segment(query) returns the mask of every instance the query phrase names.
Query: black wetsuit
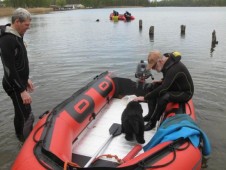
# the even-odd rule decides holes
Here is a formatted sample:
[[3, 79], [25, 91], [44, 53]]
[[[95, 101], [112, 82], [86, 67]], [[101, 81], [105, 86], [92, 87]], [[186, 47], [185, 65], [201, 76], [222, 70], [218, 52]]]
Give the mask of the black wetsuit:
[[162, 70], [163, 76], [163, 80], [161, 84], [156, 87], [153, 88], [149, 93], [145, 95], [144, 100], [148, 101], [149, 107], [149, 113], [151, 116], [150, 122], [156, 122], [161, 116], [166, 107], [169, 102], [177, 102], [181, 103], [189, 101], [192, 97], [194, 92], [194, 87], [191, 75], [186, 67], [180, 60], [181, 60], [181, 56], [176, 57], [174, 56], [170, 56], [164, 65]]
[[127, 21], [131, 20], [131, 13], [130, 13], [126, 11], [124, 14], [125, 17]]
[[29, 76], [29, 65], [26, 48], [23, 41], [23, 38], [19, 36], [16, 32], [7, 31], [7, 29], [2, 27], [0, 39], [0, 54], [4, 70], [4, 74], [2, 82], [3, 87], [6, 92], [10, 97], [12, 99], [15, 111], [14, 124], [16, 133], [18, 138], [23, 141], [27, 137], [31, 130], [34, 119], [31, 113], [31, 108], [30, 104], [23, 104], [21, 96], [21, 92], [27, 89], [27, 84]]

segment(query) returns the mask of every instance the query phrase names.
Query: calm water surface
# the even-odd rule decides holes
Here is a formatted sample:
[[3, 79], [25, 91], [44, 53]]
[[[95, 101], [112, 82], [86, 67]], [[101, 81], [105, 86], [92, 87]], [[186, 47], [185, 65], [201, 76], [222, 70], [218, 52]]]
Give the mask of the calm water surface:
[[[182, 52], [182, 60], [187, 66], [192, 74], [195, 86], [194, 102], [199, 125], [207, 134], [211, 142], [213, 150], [208, 163], [208, 170], [225, 169], [226, 165], [226, 138], [225, 134], [226, 124], [226, 101], [225, 97], [226, 85], [226, 8], [173, 8], [123, 8], [117, 9], [119, 13], [123, 13], [127, 10], [133, 14], [136, 18], [133, 22], [123, 22], [121, 21], [116, 23], [109, 21], [109, 15], [113, 9], [102, 9], [80, 10], [57, 12], [40, 15], [34, 15], [31, 28], [26, 34], [24, 38], [26, 43], [30, 61], [31, 77], [36, 87], [35, 91], [32, 95], [33, 99], [32, 107], [37, 121], [40, 114], [47, 110], [50, 110], [88, 82], [95, 76], [100, 73], [107, 70], [114, 72], [118, 76], [131, 78], [135, 80], [134, 75], [137, 63], [142, 59], [146, 59], [148, 52], [154, 49], [158, 49], [164, 52], [171, 52], [176, 50]], [[20, 145], [16, 138], [14, 133], [13, 120], [14, 115], [11, 101], [0, 85], [0, 169], [9, 169], [20, 149]], [[213, 30], [216, 30], [217, 39], [220, 43], [211, 51], [211, 42]], [[150, 26], [155, 26], [155, 36], [150, 38], [148, 33]], [[185, 36], [180, 36], [180, 25], [186, 25], [186, 32]], [[10, 22], [10, 18], [0, 18], [0, 24], [4, 24]], [[143, 29], [139, 31], [139, 19], [143, 20]], [[158, 74], [154, 73], [155, 79], [162, 78]], [[3, 71], [0, 64], [0, 77], [2, 77]], [[96, 22], [97, 18], [101, 22]]]

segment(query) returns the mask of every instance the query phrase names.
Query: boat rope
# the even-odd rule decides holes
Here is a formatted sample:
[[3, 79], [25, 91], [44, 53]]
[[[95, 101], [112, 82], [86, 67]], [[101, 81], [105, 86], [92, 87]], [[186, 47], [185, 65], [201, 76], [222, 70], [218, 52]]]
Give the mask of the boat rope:
[[208, 168], [208, 163], [209, 157], [207, 156], [202, 155], [202, 163], [201, 168]]
[[93, 160], [92, 164], [99, 160], [99, 159], [103, 157], [110, 158], [115, 158], [118, 164], [120, 164], [124, 163], [123, 159], [121, 159], [116, 155], [106, 154], [104, 154], [99, 156]]
[[49, 113], [48, 109], [47, 111], [46, 111], [38, 117], [40, 118], [38, 119], [42, 119], [44, 116], [45, 115]]
[[170, 146], [171, 151], [173, 152], [173, 156], [172, 160], [171, 160], [168, 162], [164, 164], [160, 165], [146, 166], [144, 161], [139, 162], [139, 166], [145, 169], [154, 168], [161, 168], [167, 166], [173, 162], [175, 161], [176, 157], [176, 151], [174, 147], [172, 146]]
[[41, 140], [39, 141], [38, 141], [33, 150], [35, 156], [38, 162], [47, 170], [52, 170], [47, 164], [40, 160], [36, 154], [35, 153], [36, 148], [40, 145], [38, 144], [42, 144], [43, 141]]
[[89, 120], [90, 122], [95, 119], [97, 114], [96, 114], [93, 112], [89, 118]]
[[145, 170], [147, 168], [161, 168], [167, 166], [173, 162], [174, 160], [175, 162], [176, 156], [176, 150], [173, 145], [170, 145], [169, 147], [172, 152], [173, 152], [173, 156], [172, 160], [171, 160], [168, 162], [164, 164], [160, 165], [146, 166], [144, 166]]
[[106, 97], [107, 100], [108, 105], [110, 102], [110, 97], [108, 95], [107, 98]]
[[39, 127], [37, 129], [34, 133], [33, 137], [33, 141], [36, 143], [40, 141], [36, 139], [36, 136], [39, 130], [49, 123], [48, 118], [49, 120], [49, 116], [52, 114], [50, 113], [47, 117], [45, 122]]
[[182, 148], [176, 148], [176, 150], [181, 151], [185, 150], [189, 147], [191, 143], [189, 142], [187, 142], [187, 146], [186, 146]]
[[[33, 152], [38, 162], [47, 170], [52, 170], [47, 164], [40, 160], [40, 158], [35, 154], [35, 150], [37, 149], [39, 145], [43, 145], [43, 140], [39, 139], [38, 141], [36, 138], [37, 133], [41, 130], [39, 129], [41, 129], [49, 123], [50, 121], [48, 120], [52, 112], [50, 112], [49, 116], [48, 114], [46, 120], [42, 125], [38, 127], [36, 131], [34, 133], [33, 137], [33, 141], [36, 143], [33, 149]], [[45, 114], [43, 114], [41, 118], [43, 118], [44, 115], [48, 113], [45, 112]]]
[[190, 143], [190, 142], [187, 141], [187, 143], [186, 141], [187, 145], [185, 147], [181, 148], [175, 146], [175, 144], [181, 141], [181, 140], [183, 141], [184, 139], [183, 138], [179, 138], [179, 139], [170, 144], [169, 144], [168, 148], [172, 153], [173, 151], [173, 156], [172, 160], [171, 160], [168, 162], [164, 164], [159, 165], [147, 166], [145, 164], [145, 160], [144, 160], [140, 162], [139, 161], [139, 166], [145, 169], [154, 168], [160, 168], [168, 166], [170, 164], [176, 160], [176, 153], [177, 149], [179, 151], [185, 150], [189, 147]]
[[192, 110], [190, 105], [187, 101], [186, 105], [187, 103], [190, 113], [189, 115], [188, 113], [189, 117], [192, 113]]
[[40, 141], [41, 140], [38, 140], [35, 138], [39, 130], [45, 126], [45, 124], [46, 126], [48, 122], [43, 123], [39, 128], [38, 126], [38, 128], [34, 133], [33, 137], [33, 141], [36, 143]]
[[68, 170], [68, 167], [79, 168], [81, 167], [77, 164], [73, 162], [64, 162], [64, 169], [62, 170]]

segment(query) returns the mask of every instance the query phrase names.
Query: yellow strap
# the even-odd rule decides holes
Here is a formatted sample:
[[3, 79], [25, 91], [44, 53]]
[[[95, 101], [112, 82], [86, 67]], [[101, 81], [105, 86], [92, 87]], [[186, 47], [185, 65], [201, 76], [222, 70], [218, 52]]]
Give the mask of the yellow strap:
[[181, 53], [176, 51], [172, 53], [175, 57], [181, 56]]

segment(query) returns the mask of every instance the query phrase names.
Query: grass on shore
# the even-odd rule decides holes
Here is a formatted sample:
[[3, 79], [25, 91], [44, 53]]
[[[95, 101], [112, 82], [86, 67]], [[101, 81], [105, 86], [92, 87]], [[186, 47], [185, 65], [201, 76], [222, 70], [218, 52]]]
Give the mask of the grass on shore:
[[[33, 14], [47, 13], [51, 11], [53, 11], [53, 9], [51, 8], [27, 8], [28, 11]], [[13, 8], [0, 8], [0, 17], [9, 16], [11, 16], [13, 12], [15, 9]]]

